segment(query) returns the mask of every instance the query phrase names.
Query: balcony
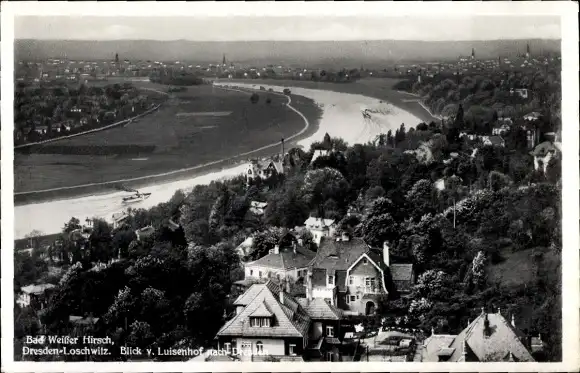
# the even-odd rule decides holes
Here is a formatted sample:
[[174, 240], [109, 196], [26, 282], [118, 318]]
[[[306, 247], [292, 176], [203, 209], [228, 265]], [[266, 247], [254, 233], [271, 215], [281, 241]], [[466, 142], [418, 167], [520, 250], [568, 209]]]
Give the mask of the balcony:
[[375, 286], [367, 286], [361, 287], [361, 291], [365, 294], [377, 294], [381, 293], [381, 290], [379, 286], [373, 285]]

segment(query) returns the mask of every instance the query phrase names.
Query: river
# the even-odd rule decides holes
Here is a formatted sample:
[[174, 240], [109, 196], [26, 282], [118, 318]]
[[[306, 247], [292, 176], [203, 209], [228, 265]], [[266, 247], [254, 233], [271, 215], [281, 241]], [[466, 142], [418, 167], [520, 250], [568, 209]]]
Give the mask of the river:
[[[419, 118], [386, 102], [361, 95], [294, 87], [289, 87], [292, 93], [312, 99], [322, 108], [322, 116], [319, 123], [319, 129], [311, 136], [297, 143], [307, 150], [313, 142], [322, 140], [325, 133], [329, 133], [333, 137], [341, 137], [349, 144], [371, 142], [376, 136], [389, 130], [395, 131], [403, 122], [408, 129], [421, 122]], [[107, 193], [15, 206], [14, 210], [15, 239], [23, 238], [34, 229], [45, 234], [58, 233], [71, 217], [76, 217], [83, 221], [87, 218], [96, 217], [111, 221], [112, 215], [126, 208], [120, 200], [127, 192], [107, 192]], [[246, 165], [241, 164], [236, 166], [189, 179], [155, 184], [140, 188], [140, 192], [151, 193], [151, 198], [131, 206], [135, 208], [148, 208], [169, 200], [177, 190], [190, 191], [195, 185], [206, 184], [214, 180], [230, 178], [242, 173]], [[260, 84], [221, 83], [215, 84], [257, 89], [260, 86], [280, 92], [286, 87]], [[365, 111], [370, 114], [363, 117]]]

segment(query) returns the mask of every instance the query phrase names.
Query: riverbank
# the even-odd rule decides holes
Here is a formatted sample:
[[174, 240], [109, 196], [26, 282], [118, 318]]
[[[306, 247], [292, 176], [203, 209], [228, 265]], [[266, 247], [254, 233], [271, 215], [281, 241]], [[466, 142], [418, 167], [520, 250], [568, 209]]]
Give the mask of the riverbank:
[[[319, 90], [291, 87], [292, 103], [296, 97], [304, 97], [315, 102], [320, 107], [316, 111], [323, 110], [317, 127], [313, 126], [301, 136], [294, 139], [295, 143], [306, 148], [314, 141], [321, 141], [325, 133], [342, 138], [350, 144], [372, 141], [379, 134], [398, 128], [403, 121], [409, 127], [414, 126], [420, 122], [419, 118], [385, 101], [361, 95]], [[95, 194], [85, 197], [76, 197], [46, 202], [15, 206], [15, 237], [19, 239], [34, 229], [39, 230], [46, 234], [58, 232], [64, 223], [73, 216], [83, 220], [88, 217], [97, 217], [110, 220], [113, 213], [127, 209], [120, 201], [126, 193], [101, 190], [100, 194]], [[205, 184], [217, 179], [234, 177], [241, 174], [246, 166], [241, 160], [249, 157], [244, 156], [227, 162], [212, 164], [203, 169], [198, 168], [179, 180], [165, 181], [152, 179], [142, 180], [133, 184], [145, 193], [152, 193], [150, 198], [134, 206], [136, 208], [149, 208], [166, 201], [178, 190], [190, 191], [195, 185]], [[273, 149], [262, 149], [252, 153], [252, 157], [273, 154]], [[366, 108], [382, 114], [373, 114], [370, 120], [361, 114]], [[273, 143], [274, 150], [279, 145]], [[309, 116], [304, 111], [300, 110], [305, 116]]]
[[[155, 184], [172, 182], [176, 182], [202, 176], [244, 163], [250, 158], [270, 156], [279, 150], [280, 142], [276, 141], [227, 157], [216, 159], [189, 167], [163, 172], [152, 173], [146, 176], [118, 179], [107, 181], [39, 190], [32, 192], [13, 193], [15, 206], [20, 206], [32, 203], [48, 202], [58, 199], [67, 198], [65, 199], [76, 198], [97, 194], [103, 194], [118, 191], [121, 184], [128, 187], [139, 189]], [[285, 138], [287, 148], [293, 146], [299, 141], [312, 135], [316, 132], [322, 111], [311, 100], [295, 95], [288, 97], [278, 93], [268, 93], [276, 95], [287, 101], [287, 107], [296, 114], [302, 124], [299, 131]], [[220, 155], [217, 148], [214, 157]], [[245, 94], [250, 94], [246, 90]]]

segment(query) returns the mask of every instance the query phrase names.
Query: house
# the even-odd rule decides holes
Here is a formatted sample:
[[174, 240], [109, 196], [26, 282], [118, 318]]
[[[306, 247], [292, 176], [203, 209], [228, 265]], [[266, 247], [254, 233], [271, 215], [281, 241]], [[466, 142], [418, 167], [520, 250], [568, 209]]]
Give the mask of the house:
[[311, 319], [304, 309], [291, 295], [287, 293], [285, 288], [271, 281], [264, 284], [254, 284], [243, 294], [236, 299], [233, 304], [236, 308], [236, 313], [218, 332], [216, 337], [219, 350], [231, 351], [232, 355], [239, 356], [242, 361], [268, 361], [268, 357], [274, 361], [302, 361], [302, 355], [309, 343], [309, 334]]
[[500, 136], [482, 136], [482, 141], [485, 146], [490, 146], [505, 147], [505, 140]]
[[146, 238], [151, 236], [155, 233], [155, 229], [151, 226], [147, 226], [136, 230], [137, 240], [140, 241]]
[[421, 351], [421, 362], [534, 362], [534, 359], [528, 349], [525, 336], [515, 327], [515, 321], [513, 316], [510, 324], [499, 311], [495, 313], [487, 313], [482, 309], [482, 313], [457, 335], [436, 335], [432, 329], [432, 335], [424, 341]]
[[251, 201], [250, 206], [250, 212], [256, 215], [260, 216], [264, 215], [265, 210], [267, 207], [267, 203], [265, 202]]
[[310, 164], [313, 164], [316, 159], [322, 156], [322, 157], [326, 157], [330, 155], [331, 153], [331, 151], [326, 149], [315, 149]]
[[126, 211], [122, 211], [122, 212], [115, 213], [112, 215], [113, 227], [115, 229], [119, 228], [122, 224], [124, 222], [128, 219], [129, 216], [127, 212]]
[[284, 244], [283, 239], [266, 255], [255, 261], [244, 264], [245, 278], [266, 279], [272, 276], [281, 279], [290, 279], [294, 281], [305, 278], [308, 270], [309, 263], [314, 258], [315, 253], [298, 245], [297, 240], [291, 235], [287, 235], [291, 240], [291, 244]]
[[284, 173], [283, 162], [279, 160], [275, 159], [263, 159], [261, 160], [251, 160], [247, 165], [245, 173], [247, 181], [259, 178], [262, 179], [267, 179], [272, 176]]
[[48, 126], [44, 125], [37, 125], [36, 127], [35, 125], [34, 131], [40, 135], [44, 135], [46, 134], [48, 130]]
[[512, 96], [516, 95], [523, 99], [527, 99], [529, 96], [529, 94], [528, 89], [524, 88], [519, 88], [513, 89], [514, 88], [510, 89], [510, 95]]
[[541, 115], [539, 112], [532, 112], [525, 115], [524, 115], [523, 119], [527, 121], [534, 121], [539, 119]]
[[461, 131], [459, 134], [459, 138], [463, 138], [465, 137], [471, 141], [475, 140], [477, 137], [477, 135], [473, 133], [464, 131]]
[[314, 242], [319, 246], [323, 237], [330, 237], [334, 236], [336, 229], [336, 222], [332, 219], [326, 219], [318, 218], [310, 216], [304, 223], [304, 225], [308, 231], [312, 234]]
[[509, 132], [511, 127], [508, 124], [504, 123], [500, 125], [499, 124], [493, 127], [492, 132], [493, 135], [502, 135], [508, 132]]
[[344, 317], [343, 311], [332, 305], [320, 298], [312, 298], [310, 291], [310, 298], [295, 298], [311, 318], [311, 325], [308, 336], [309, 342], [306, 349], [305, 354], [309, 360], [341, 361], [341, 352], [340, 347], [344, 338], [344, 330], [342, 325]]
[[[21, 292], [17, 300], [17, 302], [21, 307], [25, 307], [30, 306], [31, 302], [37, 300], [48, 291], [56, 286], [52, 284], [38, 284], [36, 285], [31, 285], [25, 286], [21, 288]], [[41, 310], [45, 305], [45, 301], [40, 304]]]
[[557, 159], [561, 158], [561, 143], [557, 142], [548, 141], [544, 141], [536, 146], [530, 153], [534, 158], [534, 170], [540, 170], [545, 173], [547, 169], [549, 163], [552, 158]]
[[390, 264], [389, 245], [384, 244], [382, 249], [372, 248], [359, 238], [352, 238], [347, 234], [343, 234], [335, 239], [323, 239], [314, 259], [310, 263], [307, 280], [307, 295], [316, 298], [322, 298], [326, 300], [332, 305], [344, 310], [346, 314], [363, 315], [371, 315], [376, 311], [379, 299], [389, 294], [389, 289], [393, 289], [396, 283], [402, 291], [407, 291], [413, 285], [414, 277], [412, 265], [406, 264]]
[[100, 318], [95, 318], [91, 316], [86, 316], [88, 317], [70, 315], [69, 318], [69, 322], [75, 329], [79, 330], [85, 330], [89, 329], [94, 326], [99, 322]]
[[249, 235], [242, 243], [236, 247], [236, 253], [241, 257], [239, 258], [243, 258], [250, 254], [252, 250], [253, 244], [253, 237]]

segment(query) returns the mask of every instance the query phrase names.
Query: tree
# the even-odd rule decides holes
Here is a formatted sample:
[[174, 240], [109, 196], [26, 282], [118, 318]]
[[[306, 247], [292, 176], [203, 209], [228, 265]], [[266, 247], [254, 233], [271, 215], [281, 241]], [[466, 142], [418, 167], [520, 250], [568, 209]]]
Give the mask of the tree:
[[405, 197], [408, 203], [411, 208], [410, 215], [417, 219], [426, 214], [434, 212], [434, 190], [433, 185], [430, 180], [423, 179], [416, 182], [413, 186], [407, 193]]
[[391, 245], [398, 240], [400, 234], [398, 225], [390, 214], [387, 213], [379, 215], [372, 215], [368, 217], [363, 221], [362, 226], [363, 237], [368, 244], [377, 247], [382, 247], [384, 241], [388, 241]]
[[305, 200], [311, 208], [317, 207], [329, 199], [334, 199], [340, 208], [344, 208], [346, 195], [348, 191], [348, 183], [342, 174], [338, 170], [326, 167], [326, 168], [319, 169], [308, 171], [305, 176], [302, 190]]
[[258, 103], [259, 99], [259, 95], [257, 93], [253, 93], [250, 98], [251, 103], [254, 104]]

